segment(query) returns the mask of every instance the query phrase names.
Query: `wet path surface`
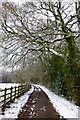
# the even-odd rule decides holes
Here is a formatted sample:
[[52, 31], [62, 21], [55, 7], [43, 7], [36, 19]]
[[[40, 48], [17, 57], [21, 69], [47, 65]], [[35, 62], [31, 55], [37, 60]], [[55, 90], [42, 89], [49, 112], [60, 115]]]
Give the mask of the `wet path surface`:
[[22, 120], [23, 118], [27, 119], [28, 118], [50, 118], [48, 120], [51, 118], [53, 120], [57, 119], [55, 120], [61, 120], [59, 113], [58, 114], [54, 108], [53, 108], [52, 104], [49, 99], [48, 97], [41, 88], [38, 88], [34, 87], [34, 90], [30, 96], [27, 102], [23, 107], [19, 114], [18, 115], [18, 119], [16, 120], [20, 120], [21, 119]]

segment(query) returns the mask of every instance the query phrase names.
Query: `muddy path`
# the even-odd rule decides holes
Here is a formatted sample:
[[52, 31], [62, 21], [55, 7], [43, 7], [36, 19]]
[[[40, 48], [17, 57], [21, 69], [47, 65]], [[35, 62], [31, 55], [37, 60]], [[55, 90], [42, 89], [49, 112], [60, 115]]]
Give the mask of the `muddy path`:
[[57, 113], [53, 106], [48, 97], [42, 89], [38, 87], [38, 88], [34, 86], [34, 90], [30, 96], [27, 102], [23, 107], [19, 114], [18, 115], [18, 119], [16, 120], [22, 120], [23, 118], [27, 119], [25, 118], [51, 118], [53, 120], [60, 120], [64, 118], [60, 118], [60, 117], [59, 113]]

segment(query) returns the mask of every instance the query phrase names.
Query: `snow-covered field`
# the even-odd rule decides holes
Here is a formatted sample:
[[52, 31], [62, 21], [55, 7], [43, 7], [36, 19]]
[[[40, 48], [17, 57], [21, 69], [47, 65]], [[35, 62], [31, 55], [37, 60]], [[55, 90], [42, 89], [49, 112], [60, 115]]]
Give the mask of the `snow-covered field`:
[[[2, 90], [4, 90], [6, 88], [11, 88], [12, 85], [12, 87], [19, 86], [19, 84], [17, 83], [0, 83], [0, 97], [0, 102], [4, 99], [4, 97], [1, 97], [3, 94], [4, 96], [4, 91], [1, 91]], [[7, 93], [10, 93], [10, 90], [7, 90]], [[7, 98], [9, 96], [10, 98], [10, 94], [8, 96], [7, 94]], [[0, 107], [2, 104], [0, 103]], [[1, 108], [0, 110], [1, 112]]]
[[[2, 96], [4, 95], [4, 91], [1, 91], [2, 90], [4, 90], [6, 88], [11, 88], [12, 85], [12, 87], [19, 86], [19, 84], [17, 83], [0, 83], [0, 111], [1, 114], [1, 107], [3, 103], [1, 103], [2, 100], [3, 102], [4, 98], [5, 97], [1, 97]], [[7, 93], [10, 93], [10, 90], [7, 90]], [[9, 95], [11, 94], [7, 95], [7, 98], [11, 96]]]
[[19, 86], [19, 84], [17, 83], [0, 83], [0, 89], [9, 88], [12, 86], [12, 87]]
[[[49, 98], [56, 110], [61, 116], [62, 117], [63, 115], [63, 117], [68, 119], [69, 117], [69, 119], [72, 118], [79, 118], [80, 116], [79, 117], [79, 112], [80, 108], [72, 103], [63, 98], [56, 95], [52, 92], [48, 90], [48, 89], [43, 86], [39, 85], [35, 85], [36, 87], [40, 87], [48, 96]], [[13, 102], [10, 106], [10, 108], [8, 108], [5, 110], [5, 114], [4, 115], [0, 115], [0, 119], [5, 118], [17, 118], [17, 116], [19, 112], [24, 105], [27, 101], [30, 95], [33, 91], [34, 90], [33, 87], [31, 89], [18, 99], [15, 100], [14, 103]]]

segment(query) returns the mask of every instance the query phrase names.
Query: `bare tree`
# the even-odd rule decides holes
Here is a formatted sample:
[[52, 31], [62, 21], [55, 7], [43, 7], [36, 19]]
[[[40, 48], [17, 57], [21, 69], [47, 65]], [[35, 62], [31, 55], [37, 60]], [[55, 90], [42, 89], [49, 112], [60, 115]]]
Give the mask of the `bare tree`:
[[[21, 60], [22, 62], [24, 58], [24, 56], [26, 60], [26, 56], [30, 55], [33, 57], [37, 56], [36, 57], [36, 58], [42, 56], [42, 54], [48, 54], [48, 52], [51, 52], [50, 48], [53, 49], [55, 45], [52, 43], [56, 43], [54, 42], [61, 40], [61, 38], [57, 38], [57, 33], [56, 34], [55, 29], [53, 29], [55, 26], [55, 22], [50, 20], [48, 16], [48, 15], [47, 11], [44, 12], [39, 5], [41, 4], [37, 5], [37, 6], [31, 2], [30, 4], [29, 2], [21, 6], [16, 6], [15, 4], [6, 2], [7, 3], [3, 3], [1, 11], [2, 30], [3, 37], [2, 41], [3, 47], [4, 57], [3, 61], [6, 60], [5, 62], [6, 64], [9, 63], [8, 65], [16, 64], [20, 64]], [[56, 38], [58, 39], [54, 40], [54, 38]]]
[[37, 14], [35, 14], [36, 10], [36, 9], [33, 3], [27, 3], [21, 7], [14, 5], [16, 4], [8, 3], [4, 3], [3, 5], [3, 9], [1, 10], [2, 16], [1, 15], [2, 19], [1, 17], [2, 22], [2, 26], [3, 34], [4, 34], [2, 44], [3, 42], [3, 52], [5, 53], [5, 57], [3, 58], [7, 58], [6, 61], [10, 63], [11, 62], [15, 64], [19, 63], [26, 56], [32, 52], [37, 51], [37, 52], [41, 50], [42, 50], [42, 46], [41, 46], [37, 43], [36, 42], [37, 38], [38, 39], [35, 35], [36, 35], [36, 31], [37, 25], [39, 21], [37, 19], [36, 21]]

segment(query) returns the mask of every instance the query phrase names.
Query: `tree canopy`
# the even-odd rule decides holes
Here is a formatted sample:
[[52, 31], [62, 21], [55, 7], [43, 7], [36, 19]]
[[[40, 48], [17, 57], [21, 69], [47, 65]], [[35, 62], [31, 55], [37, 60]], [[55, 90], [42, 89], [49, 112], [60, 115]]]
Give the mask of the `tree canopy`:
[[[34, 64], [36, 64], [35, 60], [36, 61], [40, 60], [46, 65], [47, 77], [48, 82], [50, 82], [50, 87], [55, 90], [60, 93], [58, 94], [63, 94], [69, 98], [71, 97], [69, 96], [73, 96], [72, 99], [74, 99], [80, 106], [80, 97], [78, 97], [80, 93], [80, 72], [79, 74], [80, 68], [80, 51], [78, 46], [80, 34], [80, 2], [70, 2], [65, 5], [64, 1], [60, 2], [48, 2], [42, 1], [44, 2], [37, 2], [39, 3], [31, 2], [26, 2], [25, 4], [19, 5], [9, 2], [3, 3], [1, 8], [0, 11], [0, 18], [1, 28], [2, 40], [1, 40], [3, 52], [4, 53], [2, 59], [6, 65], [12, 66], [17, 65], [21, 66], [21, 64], [25, 70], [25, 65], [28, 58], [30, 61], [30, 58], [34, 60]], [[74, 90], [75, 92], [76, 95], [74, 95]], [[44, 70], [42, 69], [42, 71], [46, 71]]]

